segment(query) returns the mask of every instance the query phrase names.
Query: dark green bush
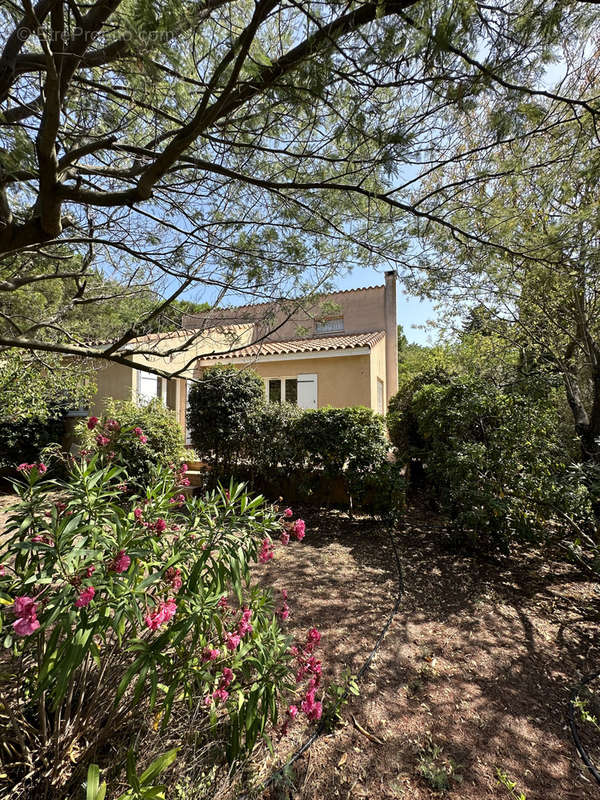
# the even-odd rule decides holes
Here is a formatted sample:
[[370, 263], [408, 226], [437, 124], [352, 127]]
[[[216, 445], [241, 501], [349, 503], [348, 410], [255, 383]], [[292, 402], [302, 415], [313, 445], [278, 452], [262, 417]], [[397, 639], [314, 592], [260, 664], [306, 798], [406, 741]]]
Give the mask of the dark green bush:
[[486, 550], [506, 550], [513, 540], [536, 540], [548, 534], [548, 521], [564, 522], [568, 519], [588, 520], [590, 511], [588, 491], [569, 471], [563, 442], [557, 434], [558, 424], [556, 408], [551, 398], [519, 391], [504, 390], [478, 378], [445, 378], [427, 384], [417, 377], [394, 404], [394, 440], [405, 448], [403, 455], [406, 459], [417, 459], [423, 466], [429, 491], [451, 519], [456, 537]]
[[321, 472], [328, 477], [342, 476], [348, 493], [351, 497], [360, 492], [366, 476], [378, 469], [385, 459], [388, 449], [383, 418], [367, 407], [329, 408], [305, 411], [294, 426], [295, 438], [304, 451], [304, 470], [311, 474]]
[[296, 433], [296, 427], [303, 413], [297, 406], [289, 403], [265, 403], [256, 414], [255, 431], [251, 442], [247, 443], [246, 448], [254, 477], [258, 479], [270, 479], [279, 472], [287, 474], [299, 468], [305, 461], [305, 448]]
[[373, 470], [363, 475], [360, 486], [355, 487], [353, 498], [355, 507], [371, 514], [390, 524], [396, 524], [406, 509], [406, 481], [399, 463], [385, 461]]
[[34, 416], [16, 419], [4, 418], [0, 419], [0, 470], [12, 471], [18, 464], [25, 462], [37, 462], [41, 460], [40, 451], [50, 444], [57, 443], [62, 444], [64, 437], [64, 420], [66, 413], [64, 405], [60, 404], [49, 404], [43, 416]]
[[247, 369], [238, 369], [232, 366], [214, 366], [205, 370], [201, 378], [192, 387], [189, 393], [189, 405], [187, 420], [193, 446], [203, 458], [213, 465], [216, 477], [227, 474], [238, 461], [246, 459], [258, 432], [257, 421], [264, 402], [264, 385], [262, 380], [254, 371]]
[[147, 405], [141, 406], [129, 401], [117, 401], [109, 399], [106, 403], [105, 415], [94, 430], [89, 430], [85, 421], [81, 423], [77, 430], [83, 449], [94, 449], [97, 438], [107, 420], [114, 419], [118, 420], [122, 427], [139, 427], [147, 440], [144, 444], [136, 437], [129, 436], [119, 441], [115, 451], [114, 462], [125, 469], [130, 487], [137, 490], [143, 489], [153, 478], [157, 467], [163, 467], [173, 463], [178, 464], [185, 456], [183, 432], [174, 412], [169, 409], [157, 398], [150, 401]]

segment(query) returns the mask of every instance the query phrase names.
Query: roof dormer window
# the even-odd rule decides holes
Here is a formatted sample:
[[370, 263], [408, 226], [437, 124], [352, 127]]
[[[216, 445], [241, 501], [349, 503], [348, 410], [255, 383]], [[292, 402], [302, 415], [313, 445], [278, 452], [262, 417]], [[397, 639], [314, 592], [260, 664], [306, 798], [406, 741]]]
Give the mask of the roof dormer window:
[[344, 324], [343, 317], [342, 316], [319, 321], [316, 322], [316, 327], [315, 329], [316, 333], [327, 333], [344, 331]]

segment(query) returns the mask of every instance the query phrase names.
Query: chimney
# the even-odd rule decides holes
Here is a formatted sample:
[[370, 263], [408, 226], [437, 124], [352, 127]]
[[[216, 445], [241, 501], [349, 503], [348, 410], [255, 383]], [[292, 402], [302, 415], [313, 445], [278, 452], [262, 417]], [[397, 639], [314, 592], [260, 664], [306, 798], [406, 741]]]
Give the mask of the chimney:
[[385, 271], [384, 306], [384, 313], [386, 340], [386, 396], [387, 402], [398, 390], [398, 352], [397, 319], [396, 290], [397, 273], [395, 270]]

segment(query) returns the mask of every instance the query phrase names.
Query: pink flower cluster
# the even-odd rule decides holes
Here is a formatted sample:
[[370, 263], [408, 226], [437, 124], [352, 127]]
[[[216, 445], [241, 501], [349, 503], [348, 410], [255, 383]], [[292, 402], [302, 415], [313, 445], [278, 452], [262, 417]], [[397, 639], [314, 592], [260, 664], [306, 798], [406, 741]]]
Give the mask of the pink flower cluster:
[[99, 418], [95, 416], [90, 416], [87, 421], [87, 428], [90, 430], [94, 430], [99, 421]]
[[212, 700], [225, 702], [229, 696], [228, 688], [236, 676], [231, 669], [226, 666], [223, 670], [219, 686], [211, 695], [207, 695], [204, 700], [206, 705], [211, 705]]
[[78, 608], [87, 607], [93, 598], [95, 594], [95, 589], [92, 585], [82, 590], [75, 602], [75, 607]]
[[180, 494], [178, 495], [170, 498], [169, 503], [171, 504], [175, 504], [179, 506], [185, 505], [184, 504], [186, 499], [184, 494]]
[[17, 470], [24, 473], [29, 473], [35, 469], [41, 474], [44, 474], [47, 470], [47, 466], [43, 463], [34, 463], [30, 464], [26, 463], [22, 463], [17, 466]]
[[[288, 714], [291, 720], [295, 719], [300, 710], [307, 715], [309, 721], [317, 721], [322, 717], [322, 702], [316, 699], [316, 694], [320, 684], [322, 671], [322, 663], [314, 656], [314, 651], [321, 638], [319, 631], [313, 627], [308, 632], [305, 643], [301, 646], [293, 646], [290, 651], [295, 655], [297, 664], [296, 679], [298, 685], [308, 677], [309, 679], [305, 694], [300, 703], [300, 709], [295, 705], [289, 705]], [[287, 732], [288, 720], [283, 727], [282, 734]]]
[[259, 561], [262, 565], [274, 558], [273, 545], [271, 539], [265, 538], [262, 543], [262, 547], [259, 556]]
[[134, 427], [133, 432], [137, 437], [141, 444], [146, 444], [147, 442], [147, 436], [145, 436], [143, 430], [139, 427]]
[[283, 514], [283, 529], [280, 538], [282, 544], [287, 545], [293, 535], [298, 541], [302, 541], [305, 536], [306, 526], [304, 520], [298, 519], [293, 523], [290, 518], [294, 515], [291, 508], [286, 508]]
[[162, 625], [167, 623], [172, 619], [176, 612], [176, 604], [173, 598], [169, 598], [168, 600], [160, 603], [156, 610], [146, 615], [144, 619], [146, 624], [149, 629], [155, 631]]
[[277, 616], [283, 621], [287, 620], [289, 616], [290, 610], [288, 604], [287, 605], [288, 594], [287, 590], [283, 589], [282, 592], [282, 604], [276, 611]]
[[122, 573], [127, 571], [131, 563], [131, 558], [126, 554], [125, 550], [119, 550], [108, 566], [108, 570], [118, 573]]
[[217, 659], [220, 654], [220, 650], [216, 648], [212, 648], [208, 646], [203, 649], [202, 655], [202, 661], [204, 662], [213, 661]]
[[40, 624], [37, 618], [37, 610], [38, 604], [30, 596], [20, 596], [15, 598], [12, 609], [17, 619], [13, 622], [12, 626], [18, 636], [28, 636], [40, 628]]
[[242, 638], [247, 634], [252, 633], [253, 627], [250, 621], [252, 614], [252, 610], [246, 607], [242, 611], [242, 616], [238, 625], [238, 633]]
[[177, 593], [182, 586], [181, 570], [177, 568], [170, 567], [165, 571], [165, 579], [170, 583], [173, 590]]

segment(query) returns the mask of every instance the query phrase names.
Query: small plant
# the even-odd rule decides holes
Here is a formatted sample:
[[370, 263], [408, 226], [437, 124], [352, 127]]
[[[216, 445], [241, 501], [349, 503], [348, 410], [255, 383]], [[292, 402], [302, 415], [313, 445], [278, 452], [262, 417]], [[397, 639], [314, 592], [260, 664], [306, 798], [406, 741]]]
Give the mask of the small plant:
[[519, 791], [516, 787], [516, 782], [510, 780], [507, 775], [501, 768], [497, 768], [496, 772], [498, 779], [498, 785], [502, 786], [508, 790], [510, 798], [513, 800], [527, 800], [525, 793]]
[[331, 682], [327, 690], [327, 700], [324, 712], [324, 724], [327, 731], [332, 732], [341, 720], [341, 713], [342, 709], [349, 701], [349, 695], [358, 696], [360, 692], [357, 681], [356, 676], [350, 673], [350, 669], [345, 669], [342, 673], [340, 683]]
[[591, 714], [588, 709], [590, 698], [583, 698], [579, 695], [573, 700], [573, 707], [579, 712], [582, 722], [593, 725], [598, 730], [600, 730], [600, 723], [597, 717]]
[[429, 737], [426, 744], [419, 750], [417, 771], [426, 781], [432, 790], [439, 792], [445, 792], [452, 788], [453, 783], [461, 783], [463, 779], [459, 772], [459, 767], [453, 759], [445, 755], [442, 747], [436, 743]]
[[[138, 776], [136, 772], [136, 765], [133, 751], [129, 751], [127, 757], [127, 779], [130, 789], [119, 796], [116, 800], [165, 800], [166, 785], [154, 784], [154, 780], [173, 763], [179, 750], [175, 748], [163, 754], [156, 759]], [[99, 779], [100, 772], [97, 764], [90, 764], [87, 775], [86, 792], [86, 800], [104, 800], [107, 789], [106, 782], [100, 784]]]

